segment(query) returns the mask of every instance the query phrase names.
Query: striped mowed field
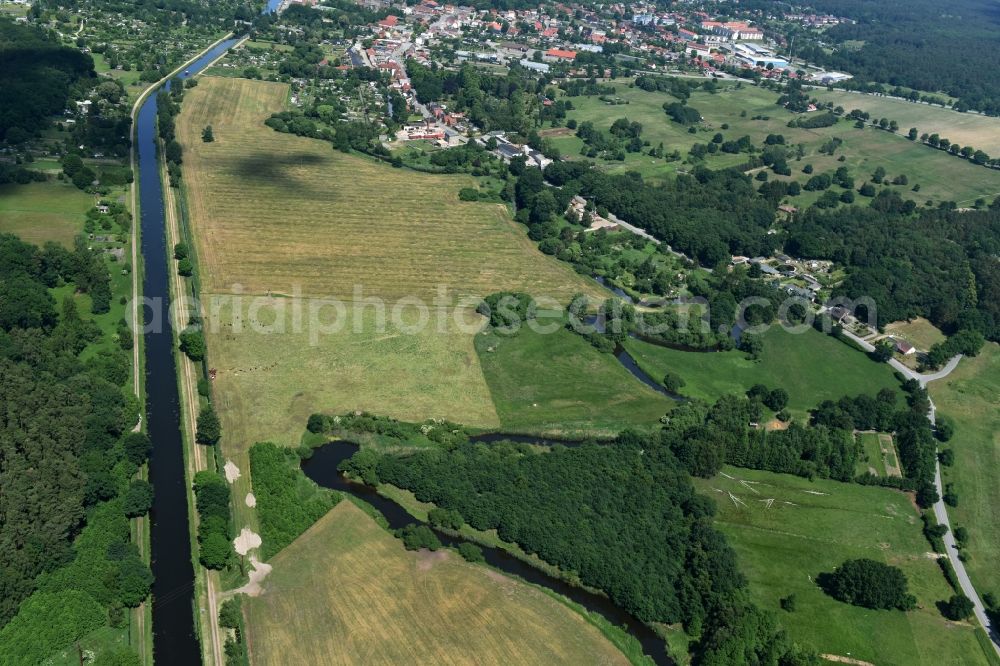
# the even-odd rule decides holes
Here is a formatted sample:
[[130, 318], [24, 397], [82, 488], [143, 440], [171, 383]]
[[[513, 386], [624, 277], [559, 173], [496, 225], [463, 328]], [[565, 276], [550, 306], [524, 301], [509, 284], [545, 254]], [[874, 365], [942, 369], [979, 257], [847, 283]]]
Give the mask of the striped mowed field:
[[[241, 457], [254, 442], [268, 440], [296, 446], [309, 413], [366, 410], [405, 419], [445, 418], [481, 427], [498, 427], [499, 421], [473, 345], [478, 316], [468, 306], [442, 315], [441, 304], [472, 306], [481, 297], [500, 290], [516, 290], [554, 297], [564, 304], [578, 291], [603, 298], [601, 288], [556, 259], [542, 255], [501, 205], [458, 200], [459, 188], [474, 185], [472, 177], [432, 175], [394, 168], [370, 159], [335, 151], [328, 142], [276, 132], [263, 123], [272, 113], [286, 109], [287, 84], [202, 76], [197, 87], [187, 90], [176, 130], [184, 149], [183, 182], [206, 310], [211, 300], [242, 293], [244, 301], [218, 307], [219, 325], [207, 329], [210, 366], [218, 371], [213, 391], [226, 435], [222, 441], [228, 455]], [[346, 324], [336, 332], [310, 337], [307, 298], [337, 298], [347, 306]], [[410, 308], [393, 324], [392, 307], [409, 296], [434, 306], [427, 329], [409, 335], [397, 324], [417, 317]], [[275, 321], [273, 306], [285, 305], [289, 324], [281, 333], [263, 333], [248, 325], [254, 295], [267, 299], [257, 312], [261, 320]], [[368, 298], [383, 299], [387, 324], [381, 327], [373, 308], [354, 309]], [[291, 325], [291, 311], [296, 304], [304, 308], [302, 329]], [[210, 124], [216, 141], [204, 144], [200, 134]], [[325, 323], [336, 314], [326, 310]]]
[[[565, 265], [543, 256], [499, 204], [458, 201], [459, 188], [474, 185], [471, 177], [434, 175], [396, 169], [367, 158], [336, 152], [327, 142], [279, 133], [263, 124], [268, 115], [284, 109], [288, 85], [229, 78], [203, 77], [197, 87], [187, 91], [177, 132], [184, 150], [184, 176], [186, 195], [195, 234], [205, 293], [230, 292], [235, 283], [251, 294], [294, 294], [355, 298], [355, 285], [361, 286], [363, 295], [392, 299], [411, 296], [429, 300], [438, 294], [438, 285], [446, 285], [453, 296], [484, 296], [496, 291], [516, 289], [566, 300], [577, 291], [600, 292]], [[216, 141], [202, 143], [201, 131], [211, 124]]]
[[274, 569], [265, 581], [263, 595], [244, 599], [251, 661], [255, 664], [500, 664], [628, 664], [626, 658], [583, 617], [532, 586], [500, 575], [485, 567], [466, 563], [455, 552], [410, 552], [350, 501], [343, 500], [293, 543], [271, 559]]

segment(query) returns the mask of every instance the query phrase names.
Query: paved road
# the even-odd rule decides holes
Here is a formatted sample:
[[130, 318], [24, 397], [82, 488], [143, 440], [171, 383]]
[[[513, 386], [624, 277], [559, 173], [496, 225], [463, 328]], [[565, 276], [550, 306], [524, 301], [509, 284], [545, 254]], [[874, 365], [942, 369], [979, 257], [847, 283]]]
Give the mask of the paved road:
[[[988, 634], [995, 650], [1000, 656], [1000, 634], [989, 618], [979, 595], [975, 589], [962, 562], [959, 558], [959, 552], [953, 534], [946, 506], [943, 500], [943, 487], [940, 462], [936, 462], [935, 484], [939, 497], [933, 508], [937, 522], [948, 527], [948, 531], [944, 537], [946, 552], [958, 579], [963, 593], [973, 602], [975, 615]], [[917, 379], [923, 388], [930, 382], [947, 377], [958, 365], [963, 356], [957, 354], [940, 370], [931, 374], [920, 374], [910, 369], [895, 359], [890, 360], [890, 365], [908, 378]], [[875, 349], [872, 345], [849, 331], [845, 330], [844, 334], [869, 352]], [[932, 425], [936, 425], [936, 407], [931, 399], [928, 418]]]
[[[979, 595], [975, 589], [959, 556], [959, 552], [953, 534], [946, 506], [943, 500], [943, 487], [940, 462], [936, 462], [935, 484], [939, 499], [933, 507], [937, 522], [948, 527], [948, 531], [943, 538], [947, 555], [952, 565], [964, 594], [973, 602], [975, 615], [988, 634], [996, 652], [1000, 656], [1000, 634], [989, 618]], [[944, 378], [958, 366], [962, 356], [957, 354], [940, 370], [931, 374], [920, 374], [910, 369], [894, 358], [889, 363], [904, 376], [918, 380], [923, 388], [930, 382]], [[869, 352], [875, 349], [872, 345], [845, 329], [844, 334]], [[932, 425], [936, 425], [936, 407], [931, 399], [928, 418]]]
[[[974, 587], [962, 562], [959, 557], [959, 550], [952, 532], [952, 528], [943, 498], [944, 493], [942, 479], [940, 461], [936, 463], [935, 478], [935, 484], [939, 499], [934, 505], [934, 512], [937, 522], [948, 527], [948, 531], [943, 538], [947, 555], [954, 569], [963, 593], [973, 602], [975, 615], [990, 638], [995, 651], [1000, 657], [1000, 634], [997, 627], [992, 623], [978, 593]], [[951, 372], [958, 363], [960, 356], [956, 356], [948, 364], [945, 369], [932, 378], [928, 378], [927, 382], [939, 378]], [[936, 407], [931, 400], [928, 417], [932, 424], [936, 424]]]

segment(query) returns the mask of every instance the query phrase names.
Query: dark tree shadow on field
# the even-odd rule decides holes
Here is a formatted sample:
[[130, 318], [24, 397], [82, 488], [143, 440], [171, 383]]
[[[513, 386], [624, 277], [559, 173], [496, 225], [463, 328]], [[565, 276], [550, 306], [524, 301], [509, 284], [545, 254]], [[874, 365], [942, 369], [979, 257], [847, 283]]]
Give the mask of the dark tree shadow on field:
[[834, 598], [838, 598], [834, 591], [834, 585], [835, 579], [832, 573], [828, 572], [821, 572], [815, 577], [816, 584], [828, 595]]
[[294, 187], [298, 192], [311, 189], [307, 186], [307, 182], [292, 175], [291, 169], [295, 167], [310, 166], [322, 164], [326, 161], [322, 156], [308, 152], [276, 155], [258, 152], [254, 152], [245, 156], [233, 159], [227, 166], [227, 170], [242, 180], [258, 183], [275, 184], [284, 187]]

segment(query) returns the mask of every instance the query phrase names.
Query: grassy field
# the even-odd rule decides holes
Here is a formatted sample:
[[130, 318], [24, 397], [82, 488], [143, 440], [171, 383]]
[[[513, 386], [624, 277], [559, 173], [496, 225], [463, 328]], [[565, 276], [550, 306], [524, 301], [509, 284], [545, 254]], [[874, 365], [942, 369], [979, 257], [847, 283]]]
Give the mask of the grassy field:
[[96, 203], [93, 196], [85, 193], [70, 184], [59, 181], [50, 181], [42, 183], [0, 185], [0, 233], [13, 233], [27, 242], [40, 245], [47, 241], [55, 241], [71, 248], [74, 236], [82, 232], [86, 212]]
[[888, 324], [885, 329], [888, 334], [908, 341], [918, 349], [926, 351], [933, 345], [945, 341], [947, 336], [925, 318], [917, 318], [911, 321], [901, 321]]
[[560, 327], [552, 334], [543, 334], [524, 328], [513, 338], [484, 333], [476, 336], [475, 345], [502, 427], [507, 431], [564, 434], [583, 432], [614, 434], [627, 427], [639, 427], [658, 424], [658, 419], [672, 407], [672, 401], [640, 383], [612, 355], [599, 352], [581, 337]]
[[668, 370], [682, 376], [687, 383], [681, 390], [682, 395], [713, 401], [725, 393], [742, 393], [758, 382], [772, 388], [784, 388], [789, 394], [788, 408], [794, 415], [801, 416], [824, 400], [836, 400], [845, 395], [874, 394], [883, 388], [898, 388], [899, 384], [889, 366], [871, 361], [864, 354], [833, 338], [813, 330], [795, 336], [775, 325], [763, 336], [764, 347], [759, 360], [748, 360], [745, 353], [738, 351], [710, 353], [687, 352], [669, 349], [632, 339], [626, 340], [625, 347], [645, 371], [654, 378], [662, 378]]
[[[430, 175], [395, 169], [368, 159], [335, 152], [328, 143], [275, 132], [262, 123], [272, 112], [282, 110], [288, 88], [285, 84], [207, 77], [188, 93], [177, 131], [185, 151], [184, 164], [187, 198], [203, 268], [203, 292], [229, 292], [236, 283], [249, 293], [292, 294], [297, 287], [303, 295], [356, 298], [355, 286], [364, 294], [385, 298], [416, 297], [428, 300], [437, 296], [439, 286], [447, 286], [452, 302], [463, 296], [483, 296], [502, 289], [518, 289], [565, 299], [578, 291], [598, 292], [566, 265], [542, 255], [501, 205], [458, 201], [458, 189], [473, 183], [470, 177]], [[212, 125], [216, 141], [204, 144], [199, 136], [206, 125]]]
[[[390, 321], [380, 330], [372, 309], [367, 309], [339, 333], [319, 337], [316, 346], [310, 343], [309, 332], [292, 332], [288, 313], [288, 332], [277, 334], [233, 329], [230, 306], [221, 309], [221, 320], [226, 322], [216, 331], [209, 331], [207, 337], [211, 366], [218, 371], [213, 389], [221, 413], [226, 451], [247, 450], [254, 442], [267, 440], [291, 446], [297, 445], [309, 414], [318, 411], [333, 413], [362, 410], [418, 422], [435, 416], [486, 428], [500, 425], [473, 344], [473, 336], [454, 327], [451, 321], [443, 332], [431, 327], [416, 334], [405, 333]], [[292, 307], [293, 299], [272, 299], [275, 304], [285, 303]], [[471, 321], [478, 321], [478, 314], [469, 313]]]
[[878, 476], [882, 477], [886, 475], [885, 462], [880, 449], [878, 434], [876, 433], [865, 432], [856, 434], [857, 441], [861, 444], [863, 453], [867, 457], [867, 461], [858, 460], [856, 473], [862, 474], [866, 472], [870, 472]]
[[[968, 206], [978, 197], [990, 199], [1000, 192], [1000, 173], [913, 143], [900, 136], [869, 128], [858, 130], [844, 120], [833, 127], [814, 129], [788, 128], [787, 124], [795, 115], [776, 105], [777, 93], [745, 84], [738, 90], [731, 82], [714, 95], [700, 90], [692, 94], [687, 104], [699, 111], [705, 119], [696, 134], [669, 120], [662, 109], [662, 103], [677, 100], [665, 93], [644, 91], [638, 88], [628, 88], [628, 80], [616, 80], [616, 95], [629, 104], [609, 105], [594, 97], [575, 97], [571, 100], [577, 109], [566, 114], [577, 121], [592, 120], [598, 128], [608, 129], [615, 119], [625, 117], [643, 124], [642, 137], [655, 147], [662, 141], [667, 150], [679, 149], [684, 157], [693, 143], [708, 143], [716, 132], [721, 132], [727, 140], [747, 135], [759, 147], [768, 134], [783, 134], [790, 145], [803, 144], [805, 151], [802, 161], [789, 160], [793, 178], [803, 184], [810, 177], [800, 171], [805, 164], [813, 164], [815, 174], [834, 171], [841, 166], [848, 167], [858, 186], [880, 165], [891, 178], [904, 173], [909, 181], [907, 186], [895, 186], [903, 196], [919, 202], [949, 200]], [[681, 161], [669, 163], [639, 154], [627, 154], [625, 162], [599, 162], [605, 168], [616, 170], [635, 169], [649, 178], [692, 168]], [[711, 168], [721, 168], [745, 162], [748, 156], [720, 154], [708, 158], [705, 164]], [[570, 134], [554, 140], [567, 155], [578, 156], [581, 140]], [[843, 140], [843, 145], [831, 156], [819, 153], [818, 148], [835, 135]], [[790, 201], [795, 205], [806, 206], [819, 197], [820, 192], [805, 192]], [[994, 127], [1000, 127], [1000, 120], [982, 118]], [[912, 192], [911, 187], [919, 182], [920, 192]], [[900, 121], [904, 134], [909, 127]], [[768, 119], [752, 120], [757, 115]], [[842, 154], [845, 162], [837, 161]]]
[[858, 460], [857, 471], [860, 475], [868, 471], [880, 477], [891, 476], [902, 476], [895, 447], [891, 434], [870, 432], [861, 432], [856, 434], [856, 439], [861, 445], [867, 461]]
[[244, 601], [248, 622], [247, 637], [253, 664], [307, 663], [312, 664], [389, 663], [505, 664], [542, 663], [624, 664], [627, 660], [587, 620], [537, 589], [463, 560], [452, 552], [411, 553], [353, 504], [345, 500], [271, 561], [274, 569], [264, 584], [264, 594]]
[[1000, 153], [1000, 119], [971, 113], [961, 113], [948, 109], [884, 97], [839, 91], [815, 90], [808, 94], [824, 102], [829, 101], [847, 110], [860, 109], [869, 113], [875, 118], [886, 118], [897, 121], [904, 135], [911, 127], [916, 127], [919, 133], [937, 134], [963, 146], [969, 145], [993, 155]]
[[[709, 480], [694, 480], [701, 491], [716, 500], [719, 510], [716, 521], [739, 556], [741, 569], [749, 579], [751, 594], [760, 606], [774, 612], [794, 641], [812, 646], [822, 654], [839, 655], [881, 665], [987, 664], [971, 624], [946, 622], [934, 605], [952, 594], [936, 562], [929, 556], [918, 513], [907, 495], [890, 490], [825, 480], [809, 481], [798, 477], [726, 467], [721, 475]], [[911, 612], [867, 610], [828, 598], [815, 582], [817, 575], [834, 569], [846, 559], [866, 557], [899, 566], [905, 573], [920, 608]], [[781, 611], [779, 600], [791, 593], [797, 598], [795, 612]]]
[[991, 343], [975, 358], [964, 358], [955, 371], [946, 378], [929, 384], [929, 392], [941, 415], [949, 417], [955, 421], [955, 433], [953, 439], [943, 447], [951, 447], [955, 453], [955, 465], [943, 468], [945, 482], [953, 482], [959, 495], [959, 506], [948, 509], [952, 525], [966, 527], [971, 535], [967, 551], [971, 557], [966, 566], [980, 594], [987, 592], [1000, 593], [1000, 570], [996, 565], [997, 554], [1000, 550], [1000, 485], [997, 481], [1000, 477], [1000, 346]]

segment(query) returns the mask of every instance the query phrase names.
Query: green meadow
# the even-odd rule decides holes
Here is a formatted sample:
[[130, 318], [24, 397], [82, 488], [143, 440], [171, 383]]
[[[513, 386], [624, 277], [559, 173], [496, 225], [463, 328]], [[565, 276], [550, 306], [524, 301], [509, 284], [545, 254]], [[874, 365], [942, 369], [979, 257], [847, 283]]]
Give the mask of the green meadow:
[[545, 334], [524, 328], [513, 338], [484, 332], [475, 337], [475, 347], [503, 430], [515, 432], [541, 432], [567, 435], [576, 432], [611, 435], [627, 427], [653, 426], [673, 406], [672, 401], [639, 382], [612, 355], [599, 352], [581, 337], [563, 328], [556, 319], [554, 332]]
[[86, 213], [95, 203], [94, 197], [81, 191], [71, 184], [54, 180], [37, 183], [0, 185], [0, 233], [11, 233], [32, 244], [41, 245], [48, 241], [54, 241], [72, 248], [73, 238], [82, 231]]
[[[796, 642], [811, 646], [823, 655], [833, 655], [881, 665], [989, 664], [970, 623], [954, 623], [944, 619], [934, 604], [952, 593], [922, 533], [922, 522], [908, 495], [896, 491], [826, 480], [811, 481], [793, 476], [727, 467], [716, 478], [694, 480], [700, 491], [715, 500], [718, 510], [715, 522], [736, 551], [754, 601], [774, 614]], [[815, 582], [818, 575], [832, 570], [847, 559], [865, 557], [901, 567], [908, 579], [910, 591], [917, 599], [919, 608], [910, 612], [869, 610], [844, 603], [827, 596]], [[795, 596], [795, 611], [781, 610], [780, 598]]]
[[964, 358], [955, 371], [945, 378], [929, 384], [929, 391], [941, 416], [952, 419], [956, 428], [952, 440], [940, 448], [951, 448], [955, 454], [954, 466], [942, 468], [945, 483], [954, 483], [959, 499], [958, 505], [948, 509], [953, 527], [962, 526], [967, 528], [969, 537], [967, 569], [980, 594], [990, 592], [1000, 596], [1000, 570], [997, 566], [997, 554], [1000, 550], [1000, 486], [997, 482], [1000, 477], [1000, 346], [991, 342], [974, 358]]
[[[626, 117], [643, 125], [642, 137], [655, 148], [661, 141], [669, 152], [676, 148], [682, 153], [682, 161], [668, 162], [637, 153], [627, 153], [624, 162], [597, 161], [602, 168], [618, 171], [634, 170], [646, 177], [654, 178], [693, 168], [683, 160], [694, 143], [709, 143], [716, 132], [721, 132], [727, 140], [748, 136], [759, 147], [768, 134], [783, 134], [789, 145], [803, 144], [804, 155], [801, 161], [790, 159], [792, 178], [804, 184], [810, 176], [801, 172], [804, 165], [812, 164], [814, 174], [834, 171], [841, 166], [848, 167], [858, 186], [880, 165], [891, 178], [905, 173], [908, 180], [907, 186], [891, 186], [904, 196], [920, 203], [953, 200], [962, 205], [970, 205], [980, 196], [990, 200], [1000, 192], [1000, 173], [910, 141], [904, 136], [909, 127], [899, 119], [902, 135], [867, 127], [860, 131], [844, 119], [832, 127], [813, 129], [788, 128], [788, 121], [799, 116], [777, 106], [778, 93], [749, 84], [721, 83], [717, 94], [700, 91], [691, 94], [688, 105], [698, 110], [704, 119], [693, 135], [687, 128], [669, 120], [662, 108], [663, 103], [677, 100], [665, 92], [648, 92], [629, 85], [629, 78], [611, 82], [616, 88], [615, 96], [628, 104], [608, 104], [596, 97], [570, 97], [575, 109], [566, 115], [580, 122], [589, 120], [606, 131], [617, 118]], [[578, 156], [582, 141], [569, 129], [554, 132], [553, 141], [568, 156]], [[744, 163], [748, 156], [717, 153], [703, 162], [709, 168], [723, 168]], [[819, 148], [832, 137], [839, 137], [844, 143], [832, 156], [819, 153]], [[802, 207], [815, 201], [820, 193], [804, 192], [790, 201]], [[920, 184], [919, 192], [911, 191], [914, 184]]]
[[804, 417], [807, 411], [825, 400], [836, 400], [845, 395], [874, 394], [883, 388], [898, 388], [899, 384], [890, 368], [869, 359], [861, 352], [831, 337], [810, 329], [800, 334], [793, 334], [776, 325], [763, 335], [763, 352], [758, 360], [751, 360], [741, 351], [702, 353], [675, 350], [632, 339], [627, 340], [624, 345], [640, 367], [653, 378], [660, 379], [669, 371], [680, 375], [687, 383], [680, 391], [685, 396], [711, 401], [726, 393], [743, 393], [755, 384], [763, 384], [771, 388], [784, 388], [789, 394], [788, 408], [794, 415]]

